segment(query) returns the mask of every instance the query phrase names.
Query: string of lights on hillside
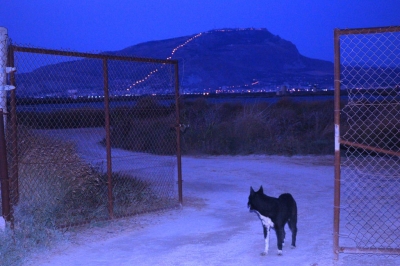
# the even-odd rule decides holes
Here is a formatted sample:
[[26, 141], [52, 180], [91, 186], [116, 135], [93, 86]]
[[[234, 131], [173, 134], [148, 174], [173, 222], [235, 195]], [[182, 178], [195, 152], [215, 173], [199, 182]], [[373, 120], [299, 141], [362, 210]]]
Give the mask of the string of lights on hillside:
[[201, 36], [204, 33], [200, 33], [190, 38], [182, 44], [178, 46], [172, 50], [171, 56], [168, 57], [167, 60], [172, 59], [172, 57], [175, 53], [177, 51], [181, 48], [182, 48], [189, 43], [195, 39]]
[[[178, 50], [186, 45], [195, 39], [201, 36], [204, 33], [200, 33], [190, 38], [183, 43], [174, 48], [171, 53], [171, 56], [167, 57], [167, 61], [168, 60], [172, 59], [172, 57]], [[127, 90], [128, 91], [133, 88], [133, 87], [142, 83], [149, 79], [152, 75], [159, 71], [157, 67], [156, 69], [147, 74], [143, 79], [139, 80], [138, 79], [135, 83], [131, 84]], [[161, 67], [162, 68], [165, 64], [164, 62]]]
[[[197, 38], [201, 36], [206, 33], [217, 32], [227, 32], [234, 31], [255, 30], [267, 30], [263, 28], [258, 29], [254, 28], [241, 28], [239, 29], [224, 29], [214, 30], [202, 33], [200, 33], [190, 38], [184, 42], [185, 43], [179, 45], [173, 49], [170, 56], [165, 59], [170, 60], [173, 56], [177, 51], [185, 46]], [[136, 81], [127, 88], [127, 92], [128, 91], [138, 85], [148, 80], [151, 76], [159, 71], [158, 67], [156, 69], [148, 73], [145, 77], [141, 79]], [[231, 89], [243, 87], [253, 86], [259, 84], [259, 81], [255, 81], [250, 84], [233, 85], [229, 86], [219, 87], [217, 91], [222, 91], [222, 89], [226, 90], [227, 89]], [[164, 67], [165, 63], [163, 63], [161, 67], [162, 68]]]

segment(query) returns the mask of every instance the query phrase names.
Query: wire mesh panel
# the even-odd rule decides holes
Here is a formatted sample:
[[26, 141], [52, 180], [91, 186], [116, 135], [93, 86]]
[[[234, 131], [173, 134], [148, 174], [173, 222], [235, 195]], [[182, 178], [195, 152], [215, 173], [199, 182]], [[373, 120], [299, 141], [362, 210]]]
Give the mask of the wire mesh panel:
[[18, 133], [17, 143], [9, 136], [9, 145], [17, 148], [17, 153], [9, 152], [10, 163], [18, 166], [10, 169], [13, 184], [11, 193], [16, 223], [19, 217], [35, 217], [42, 223], [58, 227], [63, 227], [172, 207], [178, 205], [177, 178], [177, 126], [179, 122], [176, 109], [177, 89], [175, 61], [158, 60], [99, 54], [90, 54], [12, 46], [14, 64], [18, 71], [14, 77], [16, 86], [15, 105], [16, 124], [8, 127]]
[[340, 191], [340, 216], [334, 217], [339, 219], [340, 239], [336, 252], [394, 254], [400, 254], [400, 163], [399, 159], [400, 151], [400, 28], [381, 28], [337, 31], [338, 42], [336, 46], [341, 48], [336, 55], [336, 69], [340, 68], [340, 90], [336, 90], [335, 94], [347, 95], [347, 102], [340, 104], [340, 142], [341, 146], [340, 181], [340, 187], [336, 187], [336, 192]]
[[[119, 216], [128, 215], [135, 210], [146, 211], [169, 207], [176, 204], [176, 157], [177, 146], [176, 135], [176, 116], [174, 88], [174, 65], [169, 64], [145, 63], [136, 63], [114, 60], [110, 60], [108, 64], [109, 74], [109, 89], [110, 95], [115, 96], [110, 99], [111, 138], [113, 163], [113, 171], [118, 173], [113, 180], [115, 185], [113, 193], [115, 197], [114, 204], [114, 215]], [[117, 97], [125, 94], [137, 96], [133, 101], [121, 101]], [[131, 193], [134, 197], [128, 197]], [[123, 190], [118, 189], [118, 185]]]

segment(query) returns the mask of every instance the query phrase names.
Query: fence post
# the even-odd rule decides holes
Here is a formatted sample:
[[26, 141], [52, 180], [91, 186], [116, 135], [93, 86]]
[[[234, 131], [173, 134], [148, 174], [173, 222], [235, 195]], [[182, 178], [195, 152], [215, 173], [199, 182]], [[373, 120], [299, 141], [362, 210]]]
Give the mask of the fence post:
[[7, 58], [8, 40], [7, 29], [3, 27], [0, 27], [0, 179], [2, 206], [2, 215], [6, 221], [11, 221], [11, 215], [10, 190], [8, 174], [7, 155], [5, 138], [7, 121], [7, 90], [11, 90], [15, 88], [14, 86], [7, 85], [6, 74], [16, 70], [11, 68], [6, 67], [7, 63]]
[[[11, 168], [10, 171], [10, 187], [11, 191], [10, 198], [12, 206], [16, 206], [19, 201], [19, 192], [18, 169], [18, 135], [17, 118], [16, 93], [16, 89], [12, 89], [10, 92], [10, 113], [9, 111], [10, 126], [11, 130], [7, 132], [9, 132], [11, 140], [11, 147], [12, 159], [10, 163]], [[10, 74], [10, 85], [15, 88], [15, 80], [14, 53], [14, 49], [12, 45], [8, 46], [8, 64], [11, 70], [14, 70]]]
[[335, 143], [334, 160], [334, 212], [333, 245], [334, 259], [337, 260], [339, 259], [339, 228], [340, 206], [340, 145], [340, 44], [339, 33], [336, 29], [334, 32], [334, 90], [334, 118], [335, 134], [334, 138]]
[[3, 109], [3, 113], [2, 118], [4, 120], [3, 125], [6, 126], [7, 118], [6, 119], [7, 109], [7, 94], [6, 89], [7, 91], [8, 87], [6, 84], [6, 74], [7, 52], [7, 48], [8, 42], [7, 29], [3, 27], [0, 27], [0, 108]]
[[[10, 203], [9, 182], [8, 176], [7, 159], [6, 145], [3, 119], [0, 119], [0, 182], [1, 188], [2, 210], [2, 215], [6, 221], [10, 221], [11, 219], [10, 211], [11, 211]], [[3, 109], [0, 108], [0, 112], [1, 118], [3, 115]]]
[[182, 206], [183, 202], [183, 185], [182, 175], [181, 156], [181, 140], [180, 109], [180, 105], [179, 82], [178, 63], [177, 61], [175, 65], [174, 63], [175, 77], [175, 94], [176, 116], [176, 122], [177, 144], [177, 161], [178, 183], [178, 190], [179, 202]]
[[108, 198], [108, 206], [109, 216], [112, 220], [114, 215], [113, 210], [113, 203], [112, 180], [112, 170], [111, 151], [111, 147], [110, 124], [110, 118], [109, 99], [108, 72], [108, 68], [107, 59], [103, 59], [103, 69], [104, 89], [104, 93], [105, 115], [105, 121], [106, 141], [106, 145], [107, 167], [107, 176]]

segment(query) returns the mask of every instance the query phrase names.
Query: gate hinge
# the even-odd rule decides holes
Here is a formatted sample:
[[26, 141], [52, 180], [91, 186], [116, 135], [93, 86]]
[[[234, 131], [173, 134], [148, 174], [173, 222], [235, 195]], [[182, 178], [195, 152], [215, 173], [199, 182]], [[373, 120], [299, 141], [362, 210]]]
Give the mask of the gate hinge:
[[6, 91], [15, 89], [15, 86], [9, 85], [0, 85], [0, 91]]
[[6, 67], [6, 73], [8, 74], [14, 72], [16, 72], [16, 68], [14, 67]]

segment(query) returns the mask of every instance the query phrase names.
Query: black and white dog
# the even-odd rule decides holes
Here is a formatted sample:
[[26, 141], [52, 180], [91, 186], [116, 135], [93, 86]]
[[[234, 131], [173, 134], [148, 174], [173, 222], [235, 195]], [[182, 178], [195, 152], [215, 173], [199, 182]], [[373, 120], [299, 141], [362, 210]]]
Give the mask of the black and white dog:
[[282, 247], [284, 243], [285, 235], [284, 225], [287, 223], [292, 233], [292, 248], [295, 247], [297, 231], [297, 204], [291, 194], [287, 193], [282, 194], [277, 198], [268, 196], [264, 194], [262, 185], [257, 192], [250, 186], [250, 194], [248, 200], [248, 206], [251, 212], [256, 212], [262, 223], [265, 243], [265, 250], [260, 255], [264, 255], [268, 254], [269, 244], [269, 232], [271, 227], [274, 227], [277, 237], [278, 255], [282, 255]]

